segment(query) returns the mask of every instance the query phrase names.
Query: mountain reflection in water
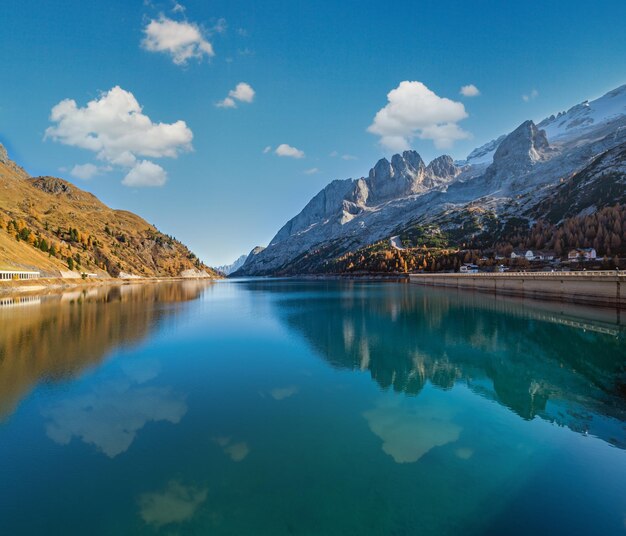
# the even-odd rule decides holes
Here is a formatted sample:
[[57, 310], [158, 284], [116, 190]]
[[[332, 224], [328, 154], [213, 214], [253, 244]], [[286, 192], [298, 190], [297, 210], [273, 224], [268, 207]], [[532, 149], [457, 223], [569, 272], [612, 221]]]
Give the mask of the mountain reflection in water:
[[[278, 314], [289, 328], [301, 333], [323, 358], [335, 367], [368, 372], [382, 388], [417, 397], [427, 382], [447, 390], [459, 383], [466, 384], [472, 391], [506, 406], [524, 419], [540, 418], [566, 426], [574, 431], [593, 434], [621, 448], [626, 446], [626, 391], [626, 331], [623, 326], [607, 323], [616, 313], [555, 304], [496, 298], [480, 294], [423, 288], [411, 285], [378, 285], [373, 290], [362, 284], [341, 283], [342, 292], [336, 292], [337, 282], [288, 284], [277, 282], [275, 289], [281, 296], [276, 302]], [[273, 287], [269, 283], [249, 282], [245, 287], [252, 291], [271, 292]], [[576, 318], [575, 314], [604, 316], [601, 321]], [[560, 311], [569, 307], [568, 315]]]
[[177, 313], [176, 307], [155, 307], [156, 303], [184, 302], [197, 299], [207, 284], [195, 281], [180, 283], [140, 284], [102, 287], [39, 297], [4, 298], [0, 304], [0, 422], [11, 414], [20, 400], [30, 392], [40, 381], [62, 381], [78, 376], [83, 370], [100, 362], [117, 347], [136, 343], [147, 337], [165, 318]]

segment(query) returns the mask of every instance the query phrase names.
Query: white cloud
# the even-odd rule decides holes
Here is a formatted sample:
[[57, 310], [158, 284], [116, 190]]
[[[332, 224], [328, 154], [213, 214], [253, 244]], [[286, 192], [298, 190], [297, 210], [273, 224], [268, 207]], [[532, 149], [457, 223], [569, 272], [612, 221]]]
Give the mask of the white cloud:
[[192, 133], [184, 121], [179, 120], [174, 123], [153, 123], [149, 117], [142, 113], [142, 109], [132, 93], [116, 86], [96, 99], [91, 101], [83, 108], [79, 108], [73, 99], [65, 99], [52, 108], [50, 119], [55, 125], [46, 129], [46, 137], [62, 143], [96, 152], [99, 159], [106, 160], [117, 164], [120, 159], [127, 163], [133, 156], [160, 157], [175, 157], [183, 150], [191, 150]]
[[228, 97], [216, 103], [216, 106], [222, 108], [235, 108], [237, 107], [236, 103], [232, 98]]
[[349, 154], [345, 154], [341, 156], [342, 159], [348, 161], [353, 160], [357, 160], [357, 157], [353, 155]]
[[330, 153], [329, 154], [330, 157], [337, 157], [339, 155], [338, 151], [335, 150]]
[[267, 153], [271, 152], [272, 148], [271, 146], [266, 146], [263, 150], [263, 154], [267, 154]]
[[460, 94], [466, 97], [475, 97], [480, 95], [480, 92], [478, 88], [473, 84], [469, 84], [469, 85], [462, 86], [460, 90]]
[[[177, 157], [180, 152], [190, 150], [193, 134], [184, 121], [180, 120], [173, 123], [155, 123], [146, 115], [132, 93], [116, 86], [80, 108], [73, 99], [65, 99], [52, 108], [50, 119], [54, 124], [46, 130], [45, 137], [64, 144], [89, 150], [96, 153], [98, 159], [123, 168], [132, 168], [136, 173], [132, 176], [138, 178], [138, 172], [145, 174], [150, 169], [152, 177], [152, 185], [164, 183], [165, 171], [154, 163], [147, 167], [145, 159], [137, 165], [138, 157]], [[88, 171], [87, 169], [78, 169], [78, 173]], [[157, 167], [161, 171], [159, 176], [156, 171]], [[124, 184], [129, 180], [127, 175]], [[101, 167], [101, 171], [109, 169]]]
[[143, 30], [145, 35], [141, 45], [146, 51], [168, 53], [176, 65], [184, 65], [192, 58], [200, 60], [205, 56], [210, 57], [215, 55], [212, 45], [205, 38], [201, 29], [198, 25], [185, 21], [179, 22], [161, 15], [158, 20], [152, 19]]
[[250, 103], [254, 100], [255, 93], [254, 89], [248, 84], [244, 82], [238, 83], [235, 89], [229, 92], [229, 96], [230, 96], [240, 101]]
[[528, 102], [538, 97], [539, 93], [536, 89], [532, 89], [532, 91], [528, 94], [526, 94], [522, 95], [522, 99], [524, 102]]
[[470, 134], [459, 127], [456, 123], [468, 116], [463, 104], [437, 95], [422, 83], [417, 81], [402, 81], [399, 86], [388, 93], [388, 104], [377, 113], [372, 124], [368, 127], [368, 131], [381, 137], [380, 141], [383, 146], [391, 150], [398, 151], [409, 149], [411, 141], [415, 138], [432, 140], [438, 149], [450, 148], [456, 140], [470, 138]]
[[216, 104], [216, 106], [226, 108], [236, 108], [237, 105], [236, 101], [250, 103], [254, 100], [255, 94], [255, 90], [248, 84], [240, 81], [234, 89], [229, 91], [228, 96], [224, 99]]
[[275, 154], [281, 157], [289, 157], [299, 159], [304, 158], [305, 154], [304, 152], [298, 149], [287, 144], [281, 144], [275, 149]]
[[79, 179], [86, 180], [90, 179], [99, 173], [99, 168], [95, 165], [91, 163], [88, 163], [80, 165], [76, 165], [71, 169], [70, 174], [72, 176]]
[[305, 170], [303, 173], [305, 174], [310, 175], [312, 175], [318, 173], [319, 173], [320, 170], [316, 167]]
[[162, 167], [147, 160], [142, 160], [135, 165], [128, 173], [121, 183], [130, 187], [156, 187], [163, 186], [167, 179], [167, 173]]

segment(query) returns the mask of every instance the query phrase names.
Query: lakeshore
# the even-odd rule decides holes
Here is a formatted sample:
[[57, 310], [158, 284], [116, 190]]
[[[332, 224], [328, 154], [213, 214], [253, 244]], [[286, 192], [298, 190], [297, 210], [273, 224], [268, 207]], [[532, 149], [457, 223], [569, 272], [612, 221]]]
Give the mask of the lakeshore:
[[517, 272], [468, 274], [454, 273], [431, 273], [409, 274], [410, 283], [429, 286], [450, 287], [502, 295], [603, 306], [614, 306], [620, 309], [626, 308], [626, 271], [610, 271], [544, 272]]
[[7, 296], [26, 293], [30, 294], [35, 293], [55, 293], [72, 289], [89, 288], [95, 288], [107, 286], [115, 286], [141, 284], [149, 284], [165, 282], [190, 281], [192, 280], [207, 281], [214, 281], [219, 279], [208, 277], [199, 277], [158, 277], [142, 278], [138, 277], [130, 278], [65, 278], [61, 277], [55, 278], [42, 278], [27, 280], [20, 280], [0, 281], [0, 296]]

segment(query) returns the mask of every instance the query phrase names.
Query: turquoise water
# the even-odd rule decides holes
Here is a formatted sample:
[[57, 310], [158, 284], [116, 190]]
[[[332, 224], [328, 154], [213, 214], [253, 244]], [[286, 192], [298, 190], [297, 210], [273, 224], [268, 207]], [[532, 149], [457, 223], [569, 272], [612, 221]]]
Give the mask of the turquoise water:
[[81, 534], [352, 535], [509, 534], [626, 534], [626, 335], [614, 311], [589, 310], [423, 288], [402, 283], [261, 280], [133, 286], [47, 297], [0, 306], [0, 535]]

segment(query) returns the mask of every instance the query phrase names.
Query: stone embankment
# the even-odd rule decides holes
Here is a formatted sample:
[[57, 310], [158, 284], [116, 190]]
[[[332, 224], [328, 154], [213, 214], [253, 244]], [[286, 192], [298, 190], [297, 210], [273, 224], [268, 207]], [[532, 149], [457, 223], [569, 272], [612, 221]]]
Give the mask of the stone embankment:
[[415, 284], [473, 290], [495, 294], [525, 297], [538, 299], [616, 307], [626, 310], [626, 271], [608, 271], [540, 272], [535, 273], [519, 272], [465, 274], [455, 273], [436, 273], [410, 274], [410, 282]]

